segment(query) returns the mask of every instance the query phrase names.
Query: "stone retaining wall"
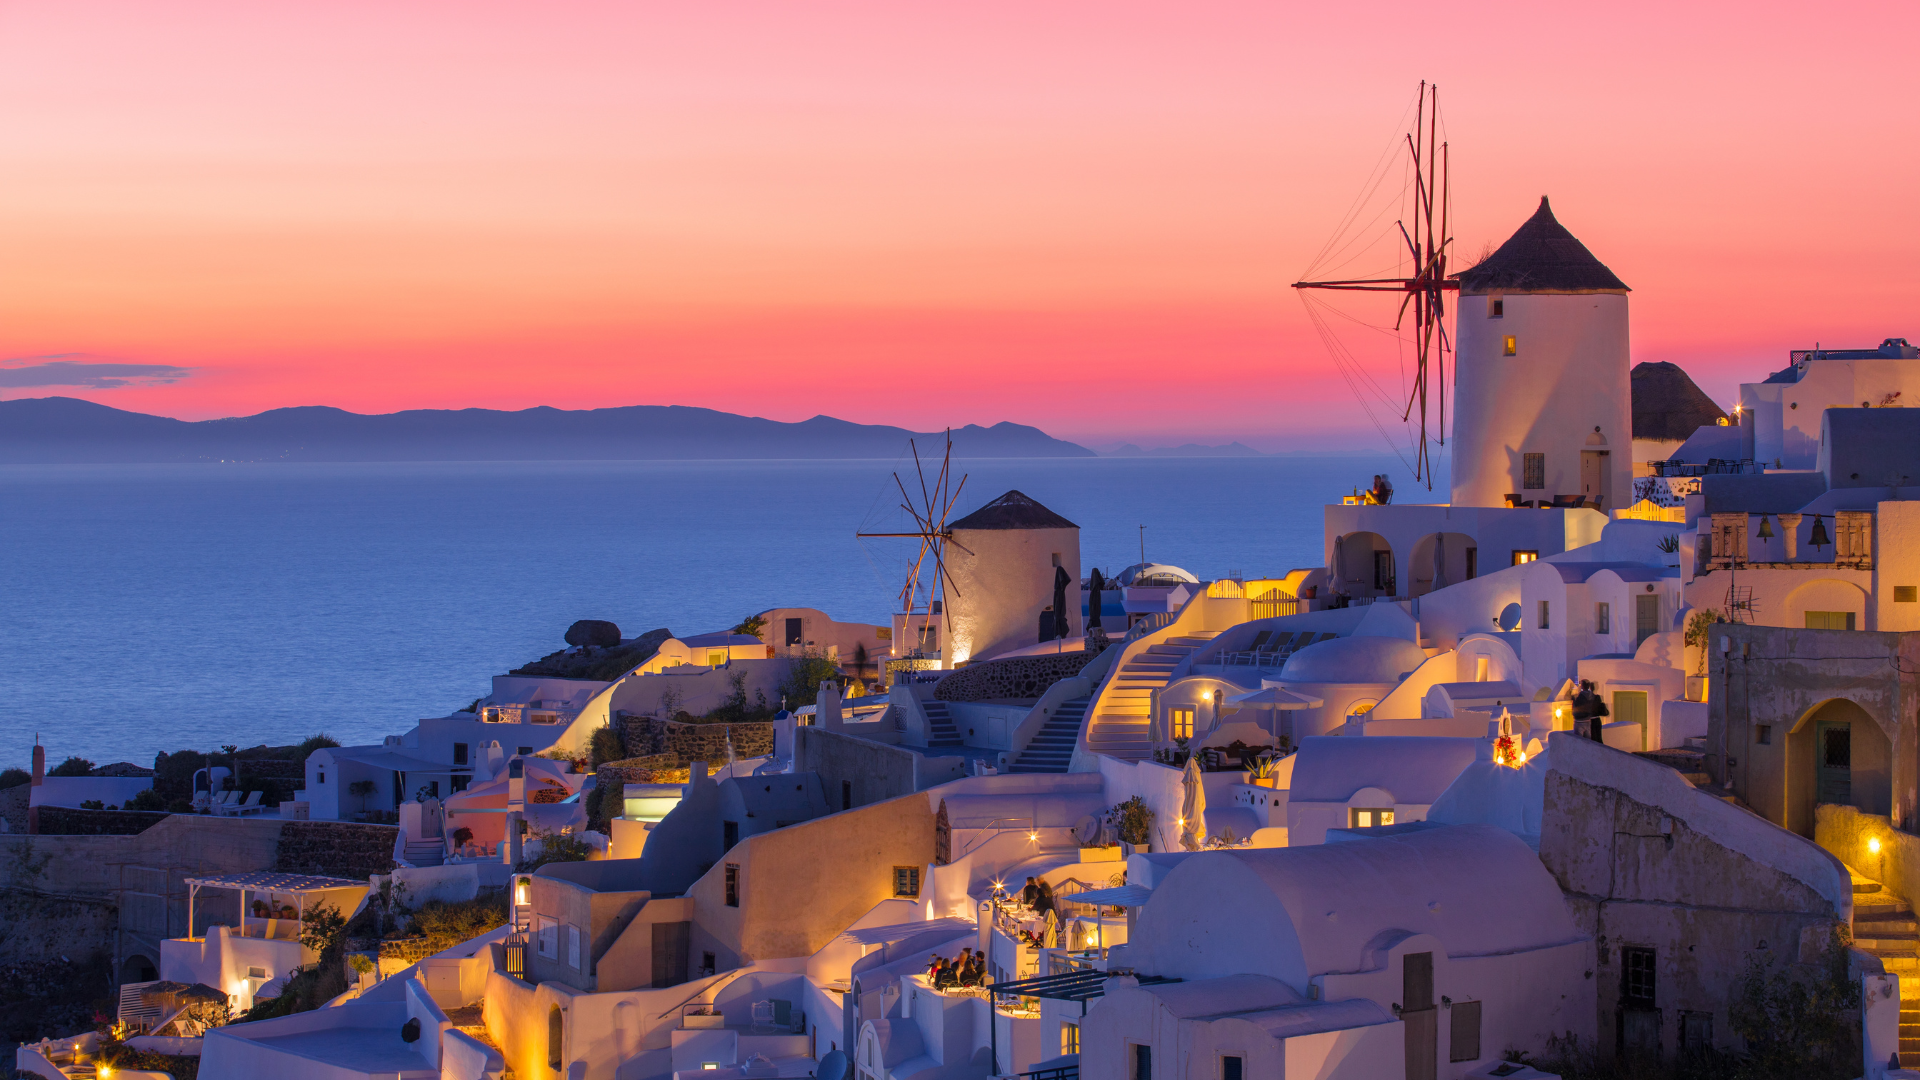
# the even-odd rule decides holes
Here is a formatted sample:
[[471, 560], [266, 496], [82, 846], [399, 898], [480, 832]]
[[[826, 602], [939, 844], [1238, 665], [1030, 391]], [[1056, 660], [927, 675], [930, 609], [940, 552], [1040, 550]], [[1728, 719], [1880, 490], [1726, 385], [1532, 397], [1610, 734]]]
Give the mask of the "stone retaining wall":
[[1085, 650], [1065, 653], [1014, 657], [986, 661], [959, 669], [944, 677], [935, 685], [934, 696], [937, 700], [958, 702], [1007, 699], [1038, 699], [1057, 681], [1075, 676], [1099, 654]]
[[398, 830], [396, 826], [332, 821], [286, 821], [281, 823], [279, 842], [274, 869], [281, 872], [363, 879], [375, 874], [390, 874], [395, 866], [392, 853]]
[[166, 812], [153, 812], [110, 810], [90, 810], [53, 806], [37, 807], [38, 832], [43, 835], [137, 835], [158, 824], [169, 816]]
[[[679, 762], [674, 754], [662, 754], [645, 757], [625, 759], [620, 761], [603, 763], [596, 771], [600, 783], [643, 784], [651, 783], [670, 784], [686, 784], [690, 778], [690, 766]], [[709, 763], [708, 774], [716, 773], [723, 763]]]
[[675, 766], [684, 769], [694, 760], [703, 760], [713, 764], [726, 762], [729, 736], [737, 757], [746, 758], [771, 754], [773, 747], [772, 723], [689, 723], [621, 713], [619, 719], [624, 744], [629, 758], [648, 758], [664, 755], [673, 757]]

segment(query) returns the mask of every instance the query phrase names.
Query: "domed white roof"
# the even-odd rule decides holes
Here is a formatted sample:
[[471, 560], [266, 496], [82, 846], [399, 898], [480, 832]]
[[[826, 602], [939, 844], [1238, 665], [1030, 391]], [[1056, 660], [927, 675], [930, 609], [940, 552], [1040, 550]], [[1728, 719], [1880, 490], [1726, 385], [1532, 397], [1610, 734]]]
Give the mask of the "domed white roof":
[[1279, 676], [1281, 682], [1352, 684], [1396, 684], [1403, 675], [1414, 670], [1426, 660], [1426, 654], [1410, 640], [1392, 637], [1352, 636], [1313, 644], [1298, 651], [1288, 659]]
[[1150, 585], [1184, 583], [1197, 583], [1199, 579], [1184, 569], [1167, 564], [1144, 563], [1131, 565], [1120, 572], [1115, 579], [1120, 585]]

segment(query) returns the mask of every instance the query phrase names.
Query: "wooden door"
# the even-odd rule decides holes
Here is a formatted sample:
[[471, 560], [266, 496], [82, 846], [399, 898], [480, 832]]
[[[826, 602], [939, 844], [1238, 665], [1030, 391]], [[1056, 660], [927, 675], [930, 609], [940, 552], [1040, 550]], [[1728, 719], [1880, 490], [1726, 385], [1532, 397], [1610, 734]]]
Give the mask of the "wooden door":
[[1636, 629], [1635, 646], [1636, 650], [1646, 639], [1659, 631], [1659, 595], [1640, 594], [1636, 596]]
[[1816, 741], [1815, 745], [1817, 788], [1816, 802], [1826, 804], [1851, 805], [1851, 724], [1821, 722], [1816, 725]]
[[670, 987], [687, 981], [690, 937], [690, 922], [654, 923], [651, 928], [652, 984], [654, 988]]
[[1648, 748], [1646, 731], [1648, 718], [1648, 704], [1649, 696], [1647, 691], [1615, 691], [1612, 696], [1611, 722], [1630, 722], [1638, 724], [1640, 729], [1639, 742], [1639, 749], [1644, 751]]
[[1437, 1080], [1437, 1029], [1438, 1011], [1435, 1007], [1433, 993], [1433, 957], [1430, 952], [1403, 956], [1403, 988], [1401, 1018], [1404, 1027], [1406, 1080]]

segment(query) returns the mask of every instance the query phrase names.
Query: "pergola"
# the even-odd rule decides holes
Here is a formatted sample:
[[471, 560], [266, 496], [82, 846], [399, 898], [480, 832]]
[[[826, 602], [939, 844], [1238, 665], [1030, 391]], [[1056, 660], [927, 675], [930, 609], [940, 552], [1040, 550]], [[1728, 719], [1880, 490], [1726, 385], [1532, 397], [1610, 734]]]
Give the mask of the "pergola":
[[184, 882], [189, 886], [189, 917], [187, 931], [189, 939], [194, 936], [194, 906], [199, 888], [208, 887], [240, 890], [240, 933], [244, 937], [247, 915], [247, 891], [295, 896], [299, 913], [303, 918], [306, 898], [310, 895], [356, 888], [365, 891], [368, 887], [366, 882], [354, 879], [264, 871], [184, 878]]

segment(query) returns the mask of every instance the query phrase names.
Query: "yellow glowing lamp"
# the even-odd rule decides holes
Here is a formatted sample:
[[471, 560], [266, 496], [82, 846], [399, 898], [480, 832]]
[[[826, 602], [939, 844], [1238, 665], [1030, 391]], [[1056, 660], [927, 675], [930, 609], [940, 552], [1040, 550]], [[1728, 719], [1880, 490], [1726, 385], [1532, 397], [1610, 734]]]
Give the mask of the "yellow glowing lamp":
[[1868, 839], [1868, 849], [1871, 854], [1879, 854], [1881, 847], [1880, 840], [1876, 837]]
[[1030, 831], [1029, 836], [1030, 842], [1037, 842], [1038, 836], [1037, 831]]
[[517, 882], [516, 893], [516, 904], [524, 906], [529, 902], [528, 889], [528, 882], [526, 878], [522, 878]]

